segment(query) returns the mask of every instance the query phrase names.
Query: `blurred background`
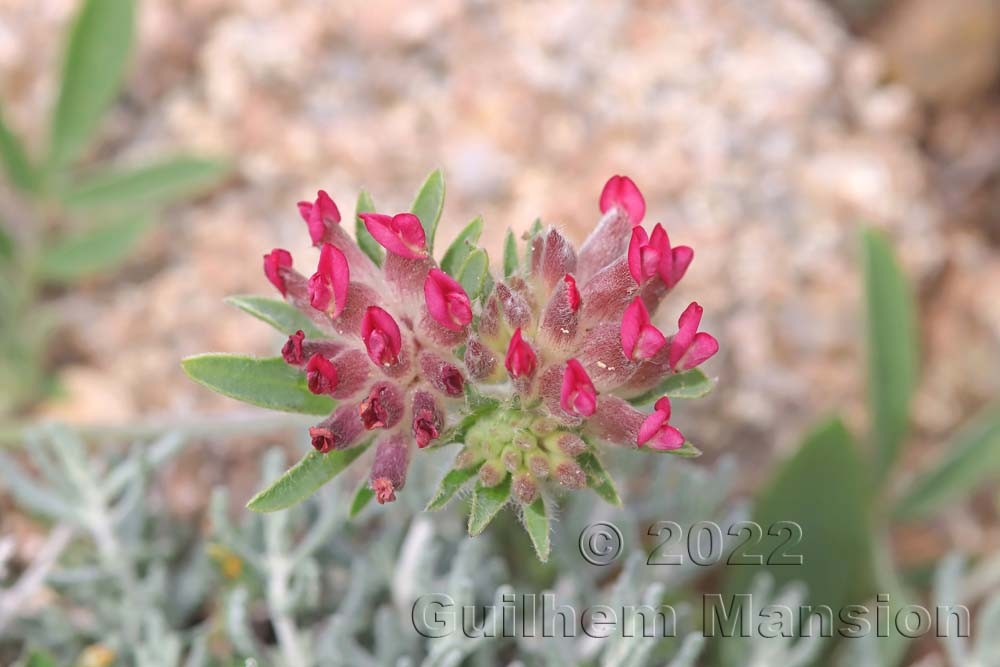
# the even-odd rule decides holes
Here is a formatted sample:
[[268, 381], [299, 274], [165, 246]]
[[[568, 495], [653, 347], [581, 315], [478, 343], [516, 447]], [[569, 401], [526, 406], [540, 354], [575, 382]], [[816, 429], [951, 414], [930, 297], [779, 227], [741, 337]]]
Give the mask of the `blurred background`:
[[[187, 444], [145, 476], [145, 512], [186, 524], [183, 553], [201, 538], [211, 488], [224, 487], [233, 521], [257, 486], [263, 452], [277, 442], [291, 458], [305, 450], [287, 422], [249, 428], [261, 416], [186, 379], [179, 359], [206, 350], [274, 355], [282, 338], [222, 301], [228, 294], [269, 293], [259, 256], [273, 247], [309, 252], [294, 203], [326, 188], [346, 212], [364, 187], [384, 211], [404, 210], [428, 171], [442, 167], [449, 187], [439, 238], [449, 239], [478, 213], [487, 220], [482, 244], [497, 256], [505, 228], [525, 232], [537, 215], [580, 242], [598, 220], [597, 197], [609, 174], [628, 173], [646, 195], [649, 222], [664, 221], [674, 242], [694, 246], [697, 256], [672, 305], [698, 299], [722, 350], [705, 369], [719, 382], [710, 398], [677, 409], [676, 423], [707, 452], [693, 467], [735, 466], [726, 502], [755, 497], [819, 419], [838, 413], [858, 435], [869, 429], [861, 228], [879, 228], [897, 257], [914, 299], [919, 371], [906, 441], [884, 493], [900, 493], [951, 453], [957, 434], [1000, 395], [1000, 4], [995, 0], [791, 0], [497, 3], [458, 0], [337, 2], [264, 0], [141, 0], [131, 18], [114, 8], [125, 0], [0, 0], [0, 109], [7, 168], [0, 190], [5, 300], [2, 440], [11, 464], [38, 473], [22, 445], [53, 437], [41, 423], [64, 422], [104, 470], [102, 443], [118, 457], [132, 438], [148, 443], [178, 426]], [[947, 553], [985, 560], [1000, 547], [996, 485], [1000, 443], [990, 430], [976, 452], [972, 484], [931, 518], [885, 529], [894, 561], [925, 588]], [[0, 533], [7, 541], [6, 590], [52, 546], [53, 519], [25, 504], [9, 474], [0, 478]], [[86, 647], [106, 646], [119, 665], [143, 662], [93, 624], [49, 646], [58, 664], [84, 664]], [[12, 627], [0, 603], [0, 664], [14, 663], [46, 635]], [[287, 653], [269, 654], [279, 631], [249, 623], [260, 664], [311, 664]], [[932, 641], [908, 649], [906, 664], [965, 665]], [[62, 606], [59, 593], [39, 584], [22, 600], [26, 611]], [[215, 612], [203, 593], [197, 613], [164, 620], [164, 626], [187, 631]], [[206, 644], [205, 655], [234, 659], [253, 654], [229, 637]], [[68, 58], [71, 30], [82, 44], [89, 29], [99, 46]], [[368, 517], [369, 531], [392, 533], [393, 518]], [[232, 591], [216, 570], [200, 590]], [[101, 58], [124, 62], [120, 85]], [[184, 639], [175, 664], [180, 664], [192, 654]], [[676, 664], [716, 664], [707, 648], [698, 662]]]

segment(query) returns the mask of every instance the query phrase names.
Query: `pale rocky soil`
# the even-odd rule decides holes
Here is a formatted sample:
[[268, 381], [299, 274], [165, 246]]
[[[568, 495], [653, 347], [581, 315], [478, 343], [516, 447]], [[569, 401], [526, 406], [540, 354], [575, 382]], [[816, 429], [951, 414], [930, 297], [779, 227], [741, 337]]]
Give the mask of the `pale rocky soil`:
[[[647, 195], [650, 223], [663, 219], [674, 241], [696, 247], [696, 259], [681, 289], [659, 314], [667, 329], [688, 300], [698, 299], [723, 351], [707, 368], [720, 382], [713, 399], [675, 410], [680, 425], [709, 452], [740, 451], [750, 462], [791, 447], [806, 425], [836, 409], [862, 427], [864, 381], [858, 251], [858, 225], [865, 220], [888, 230], [921, 294], [924, 378], [915, 413], [925, 460], [941, 452], [948, 432], [1000, 390], [1000, 263], [996, 203], [981, 186], [996, 178], [1000, 141], [998, 112], [969, 104], [996, 83], [997, 53], [954, 63], [951, 76], [929, 83], [902, 65], [922, 43], [894, 24], [930, 20], [930, 53], [962, 53], [939, 43], [931, 0], [910, 3], [879, 39], [887, 51], [851, 36], [829, 7], [809, 1], [548, 2], [306, 2], [286, 0], [148, 0], [142, 4], [139, 46], [126, 95], [107, 124], [103, 155], [125, 160], [184, 148], [232, 158], [238, 175], [211, 196], [171, 211], [119, 279], [96, 282], [62, 298], [74, 324], [66, 334], [81, 351], [79, 362], [61, 371], [69, 396], [45, 407], [45, 413], [74, 419], [117, 420], [139, 415], [233, 410], [236, 404], [203, 391], [183, 377], [177, 361], [186, 354], [214, 350], [273, 354], [280, 340], [266, 328], [221, 303], [228, 293], [271, 293], [260, 271], [260, 254], [274, 246], [288, 247], [304, 266], [312, 257], [293, 203], [323, 186], [349, 212], [359, 186], [367, 187], [383, 210], [402, 209], [428, 170], [444, 167], [450, 190], [439, 238], [445, 241], [477, 213], [487, 218], [486, 244], [497, 251], [505, 227], [525, 230], [537, 214], [581, 241], [597, 219], [597, 194], [610, 173], [630, 173]], [[74, 4], [65, 0], [0, 0], [0, 86], [11, 123], [39, 138], [54, 91], [56, 41]], [[982, 17], [956, 43], [996, 38], [998, 3], [967, 1]], [[943, 102], [932, 115], [923, 104]]]

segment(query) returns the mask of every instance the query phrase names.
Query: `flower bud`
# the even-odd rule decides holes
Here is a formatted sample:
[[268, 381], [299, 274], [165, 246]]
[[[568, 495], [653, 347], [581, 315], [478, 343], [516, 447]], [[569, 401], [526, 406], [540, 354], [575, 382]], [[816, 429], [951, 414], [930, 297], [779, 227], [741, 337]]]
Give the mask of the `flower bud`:
[[404, 487], [409, 463], [410, 450], [406, 438], [400, 434], [392, 434], [382, 439], [377, 446], [373, 465], [370, 476], [372, 490], [375, 492], [377, 501], [381, 504], [395, 500], [395, 492]]
[[597, 393], [593, 383], [578, 360], [574, 359], [568, 359], [564, 373], [560, 397], [560, 405], [567, 413], [587, 418], [595, 412], [597, 403]]
[[614, 175], [606, 183], [601, 194], [599, 204], [601, 212], [606, 213], [614, 207], [625, 213], [632, 225], [640, 224], [645, 215], [645, 199], [635, 184], [628, 176]]
[[532, 248], [532, 272], [535, 279], [540, 281], [546, 291], [550, 290], [567, 274], [576, 270], [577, 259], [575, 251], [572, 246], [559, 231], [551, 226], [546, 233], [535, 237]]
[[401, 419], [404, 411], [403, 392], [397, 385], [391, 382], [383, 381], [375, 384], [370, 390], [368, 395], [361, 403], [359, 407], [359, 414], [364, 428], [370, 430], [381, 428], [393, 428]]
[[573, 460], [567, 458], [555, 457], [552, 463], [553, 477], [561, 486], [571, 489], [580, 489], [587, 486], [587, 479], [586, 474], [582, 468]]
[[500, 484], [506, 476], [507, 472], [500, 461], [494, 460], [487, 460], [479, 469], [478, 474], [479, 482], [485, 487], [494, 487]]
[[522, 466], [523, 460], [522, 452], [515, 445], [510, 445], [503, 449], [501, 456], [501, 460], [504, 466], [508, 471], [513, 472], [517, 471]]
[[482, 461], [482, 457], [476, 451], [469, 447], [464, 447], [456, 456], [453, 464], [453, 468], [463, 470], [471, 467]]
[[579, 323], [579, 311], [581, 300], [573, 275], [567, 274], [557, 285], [544, 311], [539, 329], [539, 337], [543, 346], [558, 349], [571, 349], [575, 341]]
[[586, 442], [576, 435], [568, 432], [558, 432], [546, 437], [544, 441], [546, 449], [550, 451], [557, 451], [570, 457], [575, 458], [584, 453], [588, 448]]
[[517, 431], [512, 438], [512, 444], [522, 450], [527, 451], [535, 449], [538, 444], [538, 440], [533, 434], [526, 431]]
[[332, 394], [337, 387], [338, 383], [338, 374], [335, 365], [328, 359], [322, 355], [317, 353], [312, 355], [306, 364], [307, 384], [311, 393], [320, 395], [327, 394]]
[[470, 378], [474, 380], [480, 380], [497, 379], [497, 360], [492, 351], [477, 338], [470, 338], [467, 344], [464, 356], [464, 362]]
[[515, 475], [512, 479], [511, 492], [512, 497], [519, 503], [523, 505], [531, 504], [538, 497], [538, 487], [532, 476], [528, 472], [523, 472]]
[[539, 452], [528, 456], [527, 463], [529, 469], [534, 477], [541, 479], [547, 478], [551, 472], [551, 466], [548, 458], [544, 454]]
[[422, 352], [419, 361], [423, 376], [434, 388], [451, 397], [457, 397], [463, 395], [464, 378], [458, 367], [446, 361], [433, 352]]
[[524, 377], [529, 378], [533, 375], [537, 367], [537, 357], [531, 346], [522, 339], [521, 328], [517, 328], [512, 336], [505, 359], [505, 366], [512, 378], [516, 379]]

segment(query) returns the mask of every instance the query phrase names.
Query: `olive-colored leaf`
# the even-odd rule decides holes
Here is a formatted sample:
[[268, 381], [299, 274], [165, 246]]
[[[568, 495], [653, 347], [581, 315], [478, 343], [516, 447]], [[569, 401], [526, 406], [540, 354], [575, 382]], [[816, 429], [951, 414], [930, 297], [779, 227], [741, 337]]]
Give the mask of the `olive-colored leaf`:
[[384, 260], [384, 251], [380, 244], [373, 238], [359, 215], [365, 213], [377, 211], [371, 195], [366, 191], [362, 189], [358, 197], [355, 213], [355, 234], [358, 245], [362, 250], [377, 266], [381, 266]]
[[335, 402], [327, 396], [314, 395], [308, 389], [304, 372], [286, 364], [282, 358], [259, 358], [228, 354], [200, 354], [182, 360], [183, 369], [193, 380], [221, 394], [253, 405], [276, 410], [315, 415], [326, 415], [332, 412]]
[[442, 509], [454, 496], [466, 482], [475, 477], [479, 469], [482, 465], [482, 461], [477, 464], [466, 468], [449, 470], [439, 484], [435, 494], [426, 506], [425, 511], [432, 511]]
[[712, 390], [714, 384], [700, 369], [696, 368], [683, 372], [669, 375], [656, 387], [638, 396], [626, 399], [634, 405], [644, 405], [654, 401], [663, 396], [674, 398], [693, 399], [705, 396]]
[[577, 461], [587, 475], [588, 485], [594, 492], [608, 503], [617, 507], [622, 507], [622, 502], [612, 478], [594, 453], [588, 451], [577, 457]]
[[440, 263], [440, 268], [451, 276], [456, 277], [463, 263], [476, 246], [483, 230], [483, 218], [479, 215], [463, 229], [447, 249]]
[[530, 538], [537, 556], [541, 562], [547, 562], [551, 548], [549, 518], [543, 498], [539, 497], [532, 504], [523, 507], [523, 525]]
[[503, 250], [503, 267], [504, 277], [508, 278], [517, 272], [519, 263], [516, 240], [512, 230], [509, 227], [505, 236]]
[[283, 334], [290, 335], [301, 329], [309, 339], [329, 337], [323, 332], [306, 316], [293, 306], [285, 302], [270, 298], [250, 295], [238, 295], [225, 298], [226, 302], [267, 323]]
[[468, 532], [470, 536], [480, 535], [483, 531], [507, 503], [509, 499], [511, 486], [511, 479], [508, 473], [501, 483], [492, 487], [485, 487], [480, 483], [476, 484], [473, 495], [468, 524]]
[[870, 229], [863, 234], [865, 282], [868, 334], [868, 387], [875, 452], [875, 482], [882, 480], [889, 472], [897, 457], [908, 427], [910, 402], [916, 381], [917, 371], [917, 348], [913, 301], [908, 284], [886, 239], [877, 231]]
[[1000, 407], [995, 406], [975, 420], [963, 430], [947, 449], [947, 453], [943, 460], [916, 480], [895, 507], [895, 515], [899, 518], [916, 518], [926, 516], [948, 503], [959, 499], [972, 491], [980, 484], [990, 478], [1000, 475]]
[[143, 216], [125, 218], [66, 237], [42, 251], [38, 265], [39, 276], [50, 281], [69, 281], [113, 268], [123, 261], [150, 226], [150, 218]]
[[483, 292], [487, 275], [488, 275], [489, 262], [487, 252], [479, 247], [469, 253], [459, 270], [456, 278], [465, 290], [471, 300], [478, 298]]
[[656, 449], [649, 447], [644, 447], [643, 450], [650, 453], [678, 456], [684, 458], [696, 458], [702, 456], [702, 451], [691, 442], [685, 441], [681, 447], [676, 449]]
[[368, 479], [364, 477], [356, 490], [351, 502], [349, 510], [349, 518], [354, 518], [366, 507], [375, 496], [374, 492], [371, 488]]
[[253, 511], [264, 513], [284, 509], [296, 504], [307, 498], [345, 469], [366, 450], [369, 442], [344, 450], [337, 450], [324, 454], [314, 450], [307, 454], [294, 466], [288, 470], [266, 488], [253, 497], [247, 504], [247, 508]]
[[425, 231], [426, 245], [428, 252], [433, 252], [435, 234], [443, 209], [445, 193], [445, 182], [441, 170], [436, 170], [429, 175], [419, 191], [411, 207], [411, 212], [419, 218]]
[[28, 156], [19, 138], [6, 124], [1, 114], [0, 116], [0, 156], [7, 176], [11, 184], [20, 190], [29, 192], [37, 189], [37, 173]]
[[106, 109], [118, 94], [133, 39], [135, 4], [133, 0], [85, 0], [73, 23], [64, 56], [61, 85], [51, 124], [49, 154], [49, 165], [59, 168], [75, 159], [93, 135]]
[[162, 204], [204, 191], [221, 181], [231, 168], [225, 162], [189, 156], [178, 156], [171, 159], [130, 169], [118, 169], [95, 175], [65, 194], [62, 199], [65, 205], [72, 208], [92, 208], [135, 207]]

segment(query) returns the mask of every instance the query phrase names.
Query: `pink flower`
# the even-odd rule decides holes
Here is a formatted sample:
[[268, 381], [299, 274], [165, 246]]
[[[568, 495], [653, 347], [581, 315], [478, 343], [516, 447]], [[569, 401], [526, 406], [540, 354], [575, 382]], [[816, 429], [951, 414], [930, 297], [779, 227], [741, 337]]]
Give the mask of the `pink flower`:
[[607, 213], [609, 209], [617, 207], [625, 213], [633, 225], [640, 224], [645, 214], [645, 201], [641, 193], [635, 184], [628, 176], [614, 175], [606, 182], [600, 197], [600, 209], [602, 213]]
[[346, 304], [350, 274], [348, 262], [344, 254], [335, 246], [325, 242], [321, 249], [317, 272], [309, 279], [308, 288], [311, 306], [320, 311], [329, 312], [332, 317], [337, 317], [343, 310]]
[[702, 317], [703, 309], [697, 302], [692, 302], [681, 315], [678, 321], [679, 330], [671, 340], [669, 356], [670, 368], [677, 372], [688, 370], [697, 366], [711, 357], [718, 351], [719, 345], [716, 339], [708, 333], [697, 331]]
[[376, 306], [369, 306], [366, 311], [361, 323], [361, 334], [369, 356], [376, 365], [389, 367], [398, 362], [402, 343], [401, 333], [398, 325], [389, 313]]
[[361, 213], [360, 215], [367, 229], [374, 239], [387, 250], [402, 257], [410, 259], [421, 259], [427, 256], [425, 245], [425, 232], [418, 217], [410, 213], [402, 213], [392, 216], [374, 213]]
[[519, 326], [513, 334], [509, 344], [505, 359], [505, 366], [512, 378], [529, 377], [535, 372], [537, 365], [537, 357], [531, 346], [523, 340], [521, 329]]
[[650, 359], [662, 348], [666, 341], [662, 333], [655, 327], [651, 323], [649, 314], [640, 297], [636, 297], [625, 310], [622, 319], [620, 333], [623, 352], [627, 358], [634, 361]]
[[323, 190], [319, 190], [315, 202], [302, 201], [298, 202], [299, 213], [307, 224], [310, 236], [314, 244], [317, 245], [322, 242], [328, 225], [337, 224], [341, 221], [340, 212], [331, 197]]
[[318, 353], [311, 355], [308, 361], [306, 367], [308, 389], [313, 393], [321, 395], [333, 393], [338, 384], [338, 375], [336, 367], [329, 359]]
[[581, 300], [579, 291], [575, 279], [572, 275], [567, 273], [563, 279], [565, 283], [567, 291], [567, 297], [569, 306], [572, 312], [576, 312], [579, 308]]
[[300, 365], [304, 362], [303, 343], [305, 336], [303, 330], [299, 330], [292, 334], [287, 340], [281, 351], [283, 357], [286, 363], [293, 365]]
[[472, 312], [470, 300], [462, 286], [445, 272], [436, 268], [429, 271], [424, 283], [424, 294], [428, 311], [435, 321], [451, 331], [460, 331], [472, 321]]
[[561, 391], [560, 402], [562, 409], [571, 414], [583, 417], [589, 417], [596, 411], [597, 395], [593, 384], [585, 370], [578, 360], [569, 358], [564, 372]]
[[287, 289], [284, 276], [282, 274], [282, 269], [290, 269], [292, 266], [292, 256], [287, 250], [281, 249], [274, 249], [269, 253], [264, 256], [264, 271], [267, 278], [279, 291], [283, 296], [286, 295]]
[[434, 397], [430, 392], [419, 391], [414, 394], [412, 409], [413, 416], [412, 427], [414, 438], [419, 448], [424, 448], [433, 440], [440, 436], [443, 419]]
[[679, 430], [668, 424], [671, 413], [670, 399], [664, 396], [655, 403], [653, 412], [645, 419], [638, 432], [637, 443], [640, 447], [647, 443], [651, 448], [659, 450], [672, 450], [680, 448], [684, 445], [685, 439]]
[[681, 280], [693, 258], [693, 250], [685, 245], [671, 249], [669, 238], [662, 225], [658, 223], [649, 237], [641, 226], [634, 226], [628, 250], [628, 263], [630, 272], [637, 284], [641, 285], [654, 275], [658, 275], [668, 289], [673, 287]]
[[361, 421], [365, 429], [370, 430], [381, 428], [392, 428], [401, 420], [404, 409], [403, 395], [398, 386], [390, 382], [382, 381], [372, 387], [366, 399], [363, 400], [358, 409]]

